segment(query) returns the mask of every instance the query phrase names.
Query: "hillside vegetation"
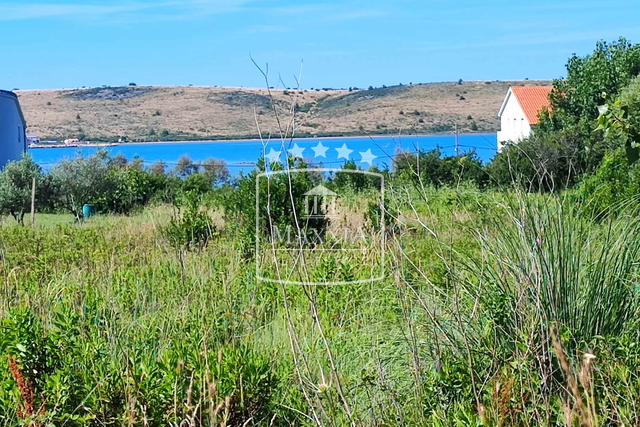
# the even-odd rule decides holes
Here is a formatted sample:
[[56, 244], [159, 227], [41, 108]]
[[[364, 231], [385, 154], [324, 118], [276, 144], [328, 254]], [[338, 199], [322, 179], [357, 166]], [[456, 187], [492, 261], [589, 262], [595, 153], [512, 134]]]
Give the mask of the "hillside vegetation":
[[[214, 139], [253, 137], [257, 135], [256, 119], [263, 133], [276, 132], [277, 128], [269, 92], [265, 89], [206, 87], [173, 87], [127, 86], [63, 90], [17, 91], [29, 128], [29, 133], [48, 139], [78, 138], [96, 141], [114, 141], [124, 136], [131, 141]], [[356, 134], [412, 132], [427, 133], [450, 131], [456, 122], [462, 131], [495, 131], [498, 127], [497, 113], [509, 86], [519, 84], [549, 84], [544, 81], [488, 81], [484, 82], [455, 82], [397, 86], [360, 90], [272, 90], [273, 101], [280, 115], [290, 116], [291, 109], [295, 106], [297, 135], [352, 135]]]

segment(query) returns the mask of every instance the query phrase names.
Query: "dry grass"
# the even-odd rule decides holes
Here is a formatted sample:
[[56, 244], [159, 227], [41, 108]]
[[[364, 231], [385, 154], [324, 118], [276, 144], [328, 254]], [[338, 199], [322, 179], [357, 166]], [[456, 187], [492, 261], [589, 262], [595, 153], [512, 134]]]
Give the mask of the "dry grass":
[[[270, 99], [266, 89], [202, 87], [138, 87], [131, 88], [59, 90], [17, 91], [29, 128], [29, 133], [45, 138], [62, 139], [83, 136], [95, 140], [113, 140], [125, 135], [132, 141], [172, 140], [251, 137], [256, 135], [255, 113], [264, 132], [275, 132], [276, 127]], [[441, 131], [457, 122], [463, 131], [472, 129], [494, 131], [498, 126], [497, 113], [508, 87], [515, 84], [544, 84], [549, 82], [517, 82], [496, 81], [492, 82], [464, 82], [461, 86], [455, 82], [399, 86], [372, 90], [350, 91], [342, 90], [314, 91], [272, 90], [276, 107], [283, 115], [295, 102], [299, 107], [296, 123], [298, 134], [314, 135], [380, 133], [415, 130], [423, 133]]]

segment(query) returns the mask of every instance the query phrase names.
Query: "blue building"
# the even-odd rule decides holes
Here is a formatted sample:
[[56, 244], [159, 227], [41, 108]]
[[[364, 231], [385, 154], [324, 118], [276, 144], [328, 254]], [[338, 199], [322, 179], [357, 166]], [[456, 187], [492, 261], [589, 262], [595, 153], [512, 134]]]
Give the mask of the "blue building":
[[8, 91], [0, 90], [0, 168], [4, 167], [8, 161], [19, 160], [27, 148], [26, 135], [26, 123], [16, 94]]

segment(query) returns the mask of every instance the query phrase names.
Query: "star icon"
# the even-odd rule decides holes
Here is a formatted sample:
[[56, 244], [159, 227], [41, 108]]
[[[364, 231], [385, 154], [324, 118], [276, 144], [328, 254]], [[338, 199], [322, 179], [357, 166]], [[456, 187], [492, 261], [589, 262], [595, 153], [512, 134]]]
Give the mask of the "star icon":
[[268, 154], [264, 157], [268, 158], [271, 163], [278, 161], [280, 161], [280, 159], [281, 151], [276, 151], [272, 148], [271, 147], [269, 154]]
[[303, 153], [305, 149], [306, 148], [299, 147], [296, 142], [293, 148], [292, 148], [287, 151], [295, 157], [302, 158], [303, 158]]
[[378, 156], [375, 156], [371, 153], [371, 149], [369, 149], [365, 152], [360, 152], [361, 157], [362, 155], [361, 163], [369, 163], [370, 166], [372, 166], [372, 161]]
[[328, 149], [328, 147], [324, 147], [320, 141], [316, 147], [312, 147], [312, 151], [313, 149], [315, 153], [315, 157], [325, 157], [326, 159], [326, 152]]
[[335, 149], [338, 153], [338, 159], [343, 158], [349, 160], [349, 155], [355, 150], [348, 149], [348, 148], [345, 142], [341, 148], [337, 148]]

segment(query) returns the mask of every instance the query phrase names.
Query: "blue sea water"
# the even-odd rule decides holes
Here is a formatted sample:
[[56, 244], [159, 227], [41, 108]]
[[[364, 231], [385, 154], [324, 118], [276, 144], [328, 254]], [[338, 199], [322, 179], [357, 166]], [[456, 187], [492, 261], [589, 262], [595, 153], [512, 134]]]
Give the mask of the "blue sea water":
[[[349, 150], [353, 150], [348, 157], [365, 169], [370, 165], [361, 162], [362, 154], [371, 149], [371, 154], [376, 157], [371, 163], [381, 168], [393, 168], [393, 155], [400, 151], [430, 150], [439, 146], [445, 154], [453, 154], [455, 150], [455, 137], [451, 135], [428, 135], [424, 136], [388, 136], [333, 138], [313, 138], [295, 139], [291, 144], [287, 140], [285, 149], [292, 148], [294, 143], [303, 149], [304, 159], [313, 159], [314, 164], [321, 162], [323, 167], [338, 168], [345, 162], [344, 158], [338, 159], [338, 149], [345, 144]], [[129, 160], [137, 156], [144, 160], [145, 165], [149, 166], [158, 161], [164, 161], [171, 169], [182, 155], [187, 155], [194, 161], [204, 160], [210, 157], [225, 160], [232, 175], [237, 176], [240, 172], [247, 173], [252, 170], [257, 159], [263, 155], [263, 145], [259, 140], [239, 140], [235, 141], [221, 141], [135, 144], [135, 143], [122, 144], [105, 148], [111, 155], [122, 154]], [[38, 148], [29, 150], [35, 161], [46, 170], [50, 169], [54, 164], [66, 158], [71, 158], [79, 154], [86, 156], [98, 151], [98, 147], [65, 147], [63, 148]], [[459, 147], [461, 154], [475, 149], [478, 156], [486, 163], [496, 154], [496, 134], [467, 134], [459, 136]], [[282, 151], [282, 144], [280, 140], [272, 140], [267, 143], [265, 154], [269, 154], [271, 150]], [[324, 153], [325, 157], [313, 157], [317, 153], [311, 147], [317, 147], [319, 143], [328, 148]]]

